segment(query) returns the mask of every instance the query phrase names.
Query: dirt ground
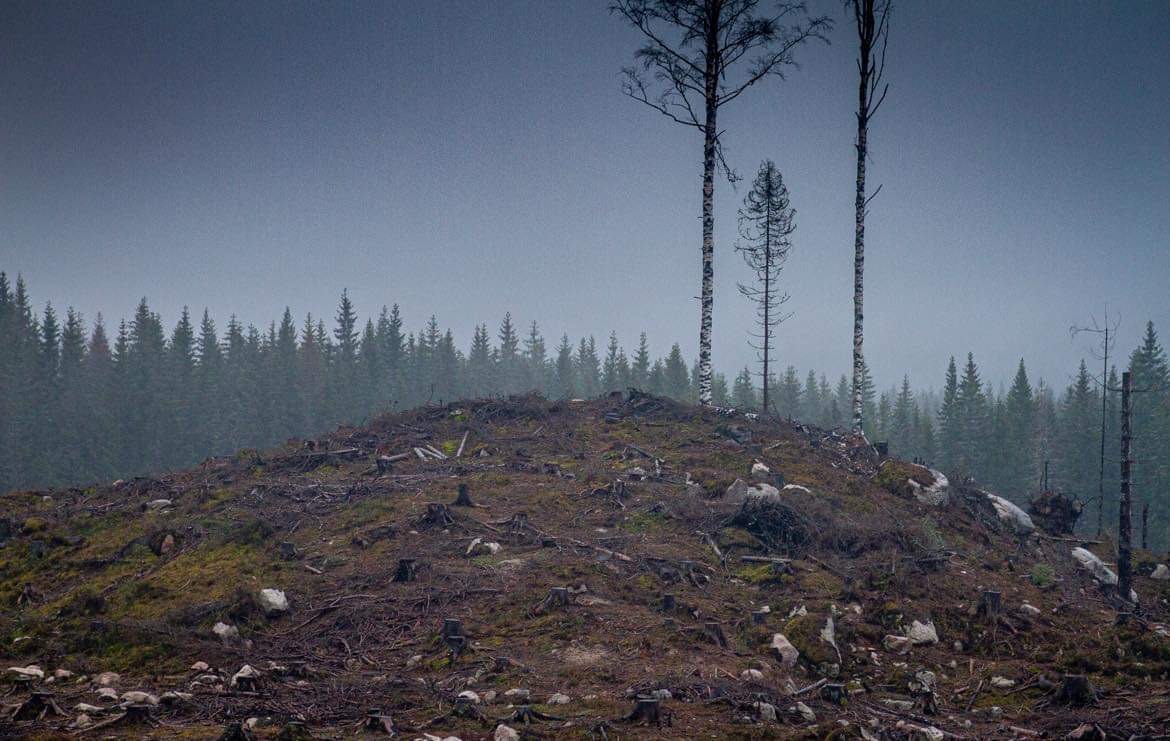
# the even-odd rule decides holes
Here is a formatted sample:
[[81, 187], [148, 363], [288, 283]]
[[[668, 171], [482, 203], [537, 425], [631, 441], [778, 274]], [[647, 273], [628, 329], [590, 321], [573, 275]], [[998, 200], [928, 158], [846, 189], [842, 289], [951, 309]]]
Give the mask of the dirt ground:
[[[974, 487], [951, 485], [943, 505], [924, 504], [915, 494], [932, 476], [906, 464], [882, 462], [841, 434], [635, 394], [584, 402], [550, 402], [533, 397], [459, 403], [380, 418], [366, 428], [208, 461], [193, 470], [83, 489], [13, 493], [0, 498], [0, 670], [4, 671], [0, 736], [46, 738], [335, 738], [394, 733], [405, 738], [810, 738], [926, 739], [1055, 738], [1170, 738], [1170, 582], [1150, 578], [1157, 559], [1140, 553], [1137, 610], [1124, 606], [1069, 555], [1080, 544], [1110, 562], [1112, 546], [1015, 531]], [[778, 487], [773, 497], [725, 493], [737, 479]], [[262, 589], [282, 590], [289, 609], [265, 611]], [[913, 643], [907, 637], [914, 623], [934, 629], [938, 642]], [[778, 633], [800, 654], [794, 663], [771, 646]], [[1093, 694], [1076, 697], [1077, 677], [1087, 678]], [[472, 506], [456, 505], [461, 488]]]

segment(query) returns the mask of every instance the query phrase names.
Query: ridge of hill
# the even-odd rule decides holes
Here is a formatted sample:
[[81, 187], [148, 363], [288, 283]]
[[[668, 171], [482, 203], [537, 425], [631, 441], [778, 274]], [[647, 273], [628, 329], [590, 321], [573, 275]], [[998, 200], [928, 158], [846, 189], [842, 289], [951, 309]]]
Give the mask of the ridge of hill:
[[918, 466], [878, 458], [871, 448], [836, 432], [725, 410], [700, 409], [635, 392], [584, 402], [521, 397], [422, 408], [270, 451], [243, 451], [181, 472], [82, 489], [11, 493], [0, 498], [0, 657], [8, 689], [0, 735], [52, 738], [69, 733], [122, 737], [282, 738], [396, 734], [409, 738], [923, 738], [1156, 738], [1170, 726], [1170, 586], [1151, 559], [1138, 569], [1139, 610], [1119, 613], [1107, 566], [1071, 557], [1074, 545], [1108, 554], [1108, 546], [1042, 534], [1006, 502]]

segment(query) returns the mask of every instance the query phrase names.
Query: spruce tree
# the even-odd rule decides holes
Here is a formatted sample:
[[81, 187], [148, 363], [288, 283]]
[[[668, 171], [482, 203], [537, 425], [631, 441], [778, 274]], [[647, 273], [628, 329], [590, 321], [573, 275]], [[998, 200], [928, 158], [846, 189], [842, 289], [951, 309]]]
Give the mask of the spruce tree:
[[556, 394], [558, 398], [574, 398], [576, 389], [573, 350], [567, 334], [563, 334], [557, 349], [557, 355], [555, 363], [556, 385]]
[[530, 326], [528, 334], [524, 341], [524, 361], [526, 380], [526, 389], [540, 392], [547, 396], [551, 396], [552, 387], [546, 348], [544, 339], [540, 332], [535, 319]]
[[630, 379], [630, 384], [636, 388], [643, 389], [648, 387], [649, 374], [651, 365], [651, 360], [646, 333], [642, 332], [639, 337], [639, 345], [631, 364]]
[[1002, 427], [1004, 434], [989, 441], [990, 447], [998, 449], [999, 464], [996, 469], [1000, 479], [1000, 487], [1005, 495], [1021, 500], [1036, 486], [1038, 469], [1032, 442], [1034, 435], [1034, 398], [1023, 359], [1020, 359], [1015, 377], [1004, 402]]
[[663, 367], [664, 376], [663, 381], [665, 394], [677, 400], [685, 401], [690, 394], [690, 375], [688, 371], [686, 362], [683, 357], [679, 345], [674, 343]]
[[484, 398], [493, 395], [495, 388], [493, 380], [494, 372], [490, 339], [486, 325], [481, 324], [475, 327], [472, 343], [467, 359], [467, 378], [468, 390], [471, 396], [477, 398]]
[[505, 395], [517, 393], [522, 390], [523, 380], [519, 347], [519, 339], [512, 321], [511, 312], [507, 312], [501, 324], [498, 336], [499, 344], [498, 370], [500, 391]]
[[732, 393], [732, 403], [735, 408], [745, 410], [751, 410], [756, 409], [757, 405], [756, 395], [751, 372], [746, 366], [735, 378]]
[[908, 376], [904, 375], [902, 383], [894, 402], [889, 433], [890, 450], [903, 458], [911, 458], [918, 454], [914, 420], [918, 415], [917, 404], [912, 393]]
[[942, 403], [938, 412], [938, 443], [939, 463], [948, 471], [955, 471], [960, 467], [962, 431], [962, 416], [959, 400], [958, 374], [955, 359], [951, 355], [946, 372]]
[[611, 331], [603, 364], [601, 380], [602, 390], [607, 392], [621, 389], [618, 362], [620, 350], [616, 333]]
[[984, 473], [983, 461], [990, 423], [987, 401], [977, 367], [972, 353], [968, 353], [967, 361], [962, 378], [959, 383], [957, 401], [959, 417], [958, 459], [956, 463], [960, 472], [981, 478]]

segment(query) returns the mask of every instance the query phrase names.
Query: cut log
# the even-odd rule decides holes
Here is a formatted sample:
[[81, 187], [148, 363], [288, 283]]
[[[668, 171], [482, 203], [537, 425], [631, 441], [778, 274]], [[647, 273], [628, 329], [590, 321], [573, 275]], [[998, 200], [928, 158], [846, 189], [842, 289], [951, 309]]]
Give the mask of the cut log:
[[659, 699], [655, 698], [640, 697], [636, 699], [634, 708], [629, 715], [623, 719], [627, 722], [641, 724], [653, 724], [656, 726], [661, 727], [663, 721]]
[[463, 434], [459, 447], [456, 452], [455, 457], [458, 458], [462, 456], [469, 434], [469, 430]]

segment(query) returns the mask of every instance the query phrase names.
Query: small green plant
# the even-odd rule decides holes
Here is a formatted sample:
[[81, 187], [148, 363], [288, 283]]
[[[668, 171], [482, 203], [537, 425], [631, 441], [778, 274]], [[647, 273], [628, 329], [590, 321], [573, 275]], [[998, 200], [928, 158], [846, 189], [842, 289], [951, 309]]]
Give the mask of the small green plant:
[[1042, 589], [1046, 589], [1052, 586], [1055, 582], [1055, 571], [1049, 564], [1039, 563], [1034, 565], [1030, 572], [1029, 578], [1032, 584], [1037, 587]]

